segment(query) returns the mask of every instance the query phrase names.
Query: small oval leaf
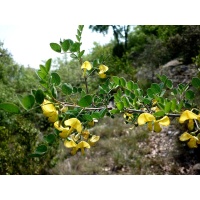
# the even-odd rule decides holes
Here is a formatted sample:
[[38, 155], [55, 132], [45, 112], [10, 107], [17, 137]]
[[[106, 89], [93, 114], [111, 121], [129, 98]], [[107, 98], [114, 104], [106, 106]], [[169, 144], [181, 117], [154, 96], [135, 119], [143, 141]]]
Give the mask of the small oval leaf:
[[19, 114], [20, 112], [20, 110], [18, 106], [12, 103], [1, 103], [0, 105], [0, 109], [5, 110], [3, 111], [9, 112], [15, 114]]

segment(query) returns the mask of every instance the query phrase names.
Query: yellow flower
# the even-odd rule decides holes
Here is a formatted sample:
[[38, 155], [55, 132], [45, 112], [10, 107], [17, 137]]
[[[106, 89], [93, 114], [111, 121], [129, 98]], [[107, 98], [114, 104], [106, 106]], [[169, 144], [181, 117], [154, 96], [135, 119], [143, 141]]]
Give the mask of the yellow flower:
[[144, 113], [140, 114], [140, 116], [138, 118], [138, 124], [140, 125], [147, 124], [145, 123], [150, 122], [155, 121], [155, 117], [152, 115], [148, 113]]
[[62, 132], [60, 134], [59, 133], [60, 137], [64, 138], [68, 137], [75, 129], [78, 133], [81, 133], [82, 129], [82, 127], [81, 123], [78, 119], [74, 118], [70, 118], [70, 119], [64, 121], [64, 123], [66, 127], [63, 127], [60, 123], [59, 121], [58, 121], [54, 123], [54, 127], [58, 130]]
[[170, 121], [168, 116], [165, 116], [159, 120], [155, 121], [154, 124], [154, 130], [155, 132], [159, 132], [163, 129], [160, 127], [160, 125], [167, 126], [170, 124]]
[[179, 137], [180, 141], [185, 141], [189, 140], [187, 143], [188, 147], [191, 148], [197, 148], [198, 147], [197, 144], [200, 144], [200, 140], [195, 136], [193, 136], [190, 134], [186, 132], [185, 132]]
[[181, 115], [179, 119], [179, 123], [183, 123], [187, 120], [192, 119], [198, 119], [198, 116], [192, 112], [188, 110], [185, 110]]
[[84, 148], [90, 148], [90, 146], [87, 142], [83, 141], [82, 141], [77, 144], [72, 140], [68, 141], [67, 139], [64, 143], [64, 145], [68, 148], [72, 148], [71, 154], [74, 155], [75, 155], [78, 150], [81, 149], [82, 155], [84, 155], [85, 151], [84, 153]]
[[108, 68], [107, 66], [101, 64], [99, 67], [99, 71], [100, 69], [99, 74], [100, 79], [101, 78], [105, 78], [106, 76], [105, 72], [109, 69]]
[[89, 136], [90, 132], [87, 130], [85, 130], [81, 132], [81, 134], [83, 137], [83, 138], [87, 140]]
[[89, 140], [88, 142], [90, 146], [94, 146], [96, 142], [100, 139], [100, 136], [93, 135]]
[[[158, 120], [156, 120], [154, 116], [148, 113], [142, 113], [138, 118], [138, 124], [141, 125], [148, 123], [148, 128], [150, 131], [154, 130], [155, 132], [159, 132], [163, 129], [160, 126], [160, 125], [167, 126], [170, 124], [170, 121], [168, 116], [164, 116], [164, 117]], [[153, 126], [154, 124], [154, 128], [153, 130]]]
[[59, 136], [63, 138], [65, 138], [69, 136], [71, 132], [70, 133], [70, 128], [68, 127], [64, 128], [60, 123], [61, 122], [57, 121], [54, 123], [54, 127], [58, 130], [62, 132], [58, 134], [60, 135]]
[[70, 130], [75, 129], [76, 129], [78, 133], [81, 133], [82, 130], [82, 126], [80, 121], [76, 118], [71, 118], [69, 119], [64, 121], [65, 126], [70, 127]]
[[133, 118], [133, 114], [129, 113], [124, 113], [124, 118], [127, 119], [125, 120], [129, 122], [133, 120], [134, 116]]
[[48, 116], [48, 120], [51, 122], [53, 122], [57, 121], [58, 117], [58, 112], [54, 106], [51, 102], [45, 99], [44, 100], [44, 101], [41, 105], [42, 111], [43, 109], [43, 113], [47, 118]]
[[83, 73], [84, 77], [86, 73], [86, 70], [91, 70], [92, 68], [92, 66], [90, 62], [88, 61], [86, 61], [82, 64], [81, 69], [85, 70], [84, 71]]

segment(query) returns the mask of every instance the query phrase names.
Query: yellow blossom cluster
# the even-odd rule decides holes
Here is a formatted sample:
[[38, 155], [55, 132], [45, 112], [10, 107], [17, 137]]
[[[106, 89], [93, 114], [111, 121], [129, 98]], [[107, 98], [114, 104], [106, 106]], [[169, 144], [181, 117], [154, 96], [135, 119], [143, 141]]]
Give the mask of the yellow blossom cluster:
[[[102, 64], [100, 65], [99, 66], [99, 73], [98, 74], [100, 78], [106, 78], [106, 76], [105, 72], [108, 71], [109, 68], [106, 66]], [[86, 61], [82, 64], [81, 69], [83, 69], [83, 76], [87, 75], [86, 74], [86, 71], [89, 70], [93, 69], [92, 68], [92, 66], [90, 62], [88, 61]]]
[[[194, 120], [196, 120], [200, 121], [200, 115], [197, 115], [191, 111], [187, 110], [185, 110], [181, 115], [179, 119], [179, 123], [182, 123], [187, 122], [188, 130], [191, 131], [194, 129]], [[196, 148], [198, 147], [197, 144], [200, 144], [200, 138], [198, 138], [195, 134], [194, 136], [195, 132], [187, 133], [189, 132], [185, 132], [178, 138], [182, 141], [188, 141], [187, 144], [190, 148]]]
[[71, 150], [72, 155], [76, 154], [76, 153], [80, 148], [83, 156], [84, 154], [84, 149], [95, 145], [95, 143], [99, 140], [100, 136], [93, 135], [91, 136], [89, 131], [87, 130], [83, 130], [83, 128], [81, 122], [76, 118], [71, 118], [67, 120], [66, 119], [62, 125], [62, 122], [58, 120], [58, 112], [53, 104], [49, 101], [45, 99], [41, 106], [44, 115], [48, 118], [50, 122], [54, 123], [54, 127], [59, 131], [60, 131], [59, 136], [64, 139], [65, 139], [64, 143], [65, 147], [70, 148], [72, 148], [72, 152]]
[[[161, 126], [166, 126], [170, 125], [170, 120], [168, 116], [165, 116], [160, 119], [156, 120], [156, 119], [152, 114], [148, 113], [142, 113], [138, 118], [138, 125], [143, 125], [147, 123], [148, 127], [149, 130], [152, 131], [159, 132], [162, 130]], [[180, 116], [179, 121], [181, 124], [185, 122], [187, 122], [188, 131], [192, 131], [194, 128], [194, 120], [196, 120], [200, 121], [200, 115], [198, 115], [189, 110], [185, 110]], [[200, 130], [197, 130], [197, 131], [189, 133], [187, 132], [185, 132], [178, 138], [182, 141], [188, 141], [187, 144], [190, 148], [197, 148], [197, 144], [200, 144], [200, 138], [194, 134]]]

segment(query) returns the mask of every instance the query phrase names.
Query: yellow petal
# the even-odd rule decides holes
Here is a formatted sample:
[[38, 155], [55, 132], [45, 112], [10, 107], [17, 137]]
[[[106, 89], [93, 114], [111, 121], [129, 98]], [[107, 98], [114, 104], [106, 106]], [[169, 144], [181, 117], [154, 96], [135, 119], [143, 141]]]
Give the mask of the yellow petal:
[[152, 122], [148, 122], [148, 130], [152, 131], [153, 129]]
[[53, 113], [54, 114], [47, 119], [51, 122], [52, 122], [52, 123], [57, 121], [58, 119], [58, 112], [57, 111]]
[[179, 123], [184, 123], [186, 120], [191, 119], [197, 119], [197, 115], [192, 112], [188, 110], [185, 110], [181, 115], [179, 119]]
[[66, 139], [64, 143], [65, 147], [69, 148], [76, 147], [78, 145], [72, 140], [69, 141], [67, 140]]
[[76, 147], [77, 149], [80, 148], [90, 148], [90, 146], [87, 142], [83, 141], [81, 141], [81, 143], [80, 141]]
[[154, 124], [154, 131], [156, 132], [160, 132], [162, 129], [160, 126], [159, 122], [157, 120]]
[[86, 139], [87, 140], [89, 136], [90, 132], [87, 130], [82, 131], [81, 133], [85, 140]]
[[54, 127], [58, 130], [61, 131], [65, 128], [59, 123], [61, 122], [57, 121], [54, 123]]
[[91, 145], [89, 146], [94, 146], [96, 142], [100, 139], [100, 136], [93, 135], [89, 140], [88, 143]]
[[82, 129], [82, 126], [80, 121], [76, 118], [71, 118], [67, 120], [63, 123], [67, 126], [69, 126], [77, 130], [77, 132], [81, 133]]
[[99, 72], [99, 77], [103, 79], [104, 78], [106, 78], [106, 74], [102, 73], [101, 75]]
[[91, 70], [92, 66], [90, 62], [88, 61], [86, 61], [82, 64], [81, 69], [84, 69]]
[[56, 109], [53, 104], [49, 101], [45, 99], [44, 98], [43, 104], [42, 102], [41, 107], [45, 116], [46, 115], [49, 113], [57, 111], [56, 110]]
[[185, 132], [179, 137], [180, 141], [186, 141], [192, 138], [192, 135], [188, 134], [190, 133]]
[[108, 67], [104, 65], [101, 64], [99, 67], [100, 72], [98, 73], [101, 74], [102, 74], [108, 70]]
[[145, 124], [147, 122], [156, 120], [154, 119], [156, 118], [152, 115], [148, 113], [142, 113], [138, 118], [138, 124], [141, 125]]
[[81, 143], [80, 141], [76, 147], [77, 150], [80, 148], [83, 156], [84, 154], [84, 148], [90, 148], [90, 146], [87, 142], [83, 141], [81, 141]]
[[192, 131], [194, 128], [194, 120], [193, 119], [189, 119], [188, 124], [187, 125], [189, 130]]
[[168, 116], [165, 116], [159, 120], [156, 121], [159, 122], [160, 125], [167, 126], [170, 124], [170, 120]]
[[192, 137], [187, 144], [189, 148], [197, 148], [198, 146], [197, 145], [197, 141], [198, 139], [196, 137], [192, 136]]

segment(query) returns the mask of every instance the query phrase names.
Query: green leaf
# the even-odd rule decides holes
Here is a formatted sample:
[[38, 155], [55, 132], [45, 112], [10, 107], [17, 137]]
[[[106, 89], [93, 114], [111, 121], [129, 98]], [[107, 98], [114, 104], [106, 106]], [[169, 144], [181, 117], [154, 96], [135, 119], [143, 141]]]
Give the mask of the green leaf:
[[147, 93], [150, 98], [154, 98], [154, 93], [151, 88], [148, 88], [147, 91]]
[[88, 114], [84, 114], [83, 117], [86, 121], [92, 121], [93, 119], [93, 117], [92, 116]]
[[109, 112], [112, 114], [116, 114], [120, 113], [120, 110], [116, 109], [113, 109]]
[[70, 41], [68, 40], [64, 40], [61, 45], [63, 51], [66, 52], [69, 50], [70, 46]]
[[54, 98], [57, 98], [57, 92], [56, 87], [53, 86], [51, 90], [51, 93]]
[[72, 52], [76, 52], [80, 51], [80, 47], [81, 43], [77, 42], [73, 43], [70, 47], [70, 51]]
[[177, 100], [176, 99], [172, 99], [171, 102], [171, 110], [173, 113], [176, 109], [177, 104]]
[[100, 112], [94, 111], [96, 112], [94, 112], [91, 114], [92, 118], [99, 119], [101, 118], [101, 116]]
[[15, 114], [19, 114], [20, 112], [20, 110], [18, 106], [12, 103], [0, 103], [0, 109], [5, 110], [3, 111], [9, 112]]
[[48, 150], [46, 145], [42, 144], [43, 145], [40, 145], [36, 148], [35, 153], [35, 154], [44, 155], [47, 151]]
[[78, 105], [82, 107], [87, 107], [91, 105], [92, 103], [92, 96], [91, 95], [87, 95], [83, 97], [78, 101]]
[[146, 105], [151, 103], [151, 99], [148, 98], [144, 98], [143, 101], [144, 104]]
[[123, 110], [124, 106], [124, 103], [122, 102], [117, 102], [116, 105], [117, 107], [120, 111]]
[[41, 70], [38, 70], [36, 73], [41, 80], [46, 80], [47, 74], [47, 73]]
[[[44, 136], [45, 141], [49, 144], [53, 144], [54, 143], [56, 139], [56, 135], [52, 133]], [[43, 148], [44, 148], [44, 147], [43, 146]]]
[[44, 100], [45, 96], [42, 90], [40, 89], [38, 89], [35, 94], [35, 99], [37, 103], [42, 104]]
[[172, 103], [170, 102], [166, 102], [164, 110], [167, 114], [168, 113], [170, 112]]
[[100, 113], [102, 119], [104, 117], [107, 112], [107, 108], [103, 108], [99, 113]]
[[189, 90], [188, 91], [187, 90], [185, 94], [186, 98], [186, 99], [190, 100], [194, 99], [195, 95], [195, 93], [193, 91]]
[[77, 59], [78, 57], [76, 54], [72, 53], [71, 55], [70, 53], [70, 57], [74, 59]]
[[165, 115], [165, 112], [162, 110], [155, 112], [154, 115], [156, 117], [161, 117]]
[[81, 37], [77, 35], [76, 35], [76, 38], [79, 43], [81, 39]]
[[112, 76], [112, 80], [115, 84], [116, 86], [120, 85], [120, 78], [116, 76]]
[[24, 109], [28, 110], [32, 108], [35, 102], [35, 100], [34, 96], [30, 94], [31, 95], [28, 95], [24, 97], [17, 96], [19, 97], [19, 100]]
[[45, 68], [47, 72], [49, 72], [51, 68], [51, 65], [52, 59], [48, 59], [45, 64]]
[[173, 87], [173, 84], [171, 80], [169, 79], [167, 79], [166, 84], [166, 86], [170, 89], [174, 88]]
[[126, 85], [126, 81], [122, 76], [119, 81], [119, 85], [123, 87], [127, 86]]
[[121, 98], [124, 105], [124, 107], [129, 107], [130, 103], [127, 97], [124, 96]]
[[52, 72], [51, 75], [52, 79], [52, 83], [56, 86], [58, 86], [60, 84], [61, 80], [60, 76], [55, 72]]
[[47, 71], [44, 65], [40, 65], [40, 70], [42, 73], [47, 75], [48, 72]]
[[128, 81], [126, 85], [126, 86], [129, 90], [133, 90], [134, 84], [134, 82], [132, 81]]
[[83, 55], [85, 51], [86, 50], [82, 50], [78, 55], [78, 58], [81, 58]]
[[73, 89], [74, 88], [70, 85], [66, 83], [64, 83], [61, 88], [63, 93], [67, 95], [70, 95], [72, 93]]
[[82, 31], [84, 27], [84, 25], [79, 25], [78, 28], [81, 32]]
[[50, 43], [50, 46], [52, 49], [53, 50], [56, 52], [60, 53], [61, 51], [61, 46], [59, 44], [55, 43]]
[[192, 79], [192, 83], [193, 87], [198, 88], [200, 87], [200, 79], [196, 77], [193, 77]]
[[158, 77], [164, 84], [167, 79], [167, 76], [163, 75], [160, 76], [159, 74]]
[[152, 90], [154, 94], [157, 94], [161, 92], [161, 88], [160, 87], [157, 83], [153, 83], [152, 85], [151, 83], [151, 90]]

